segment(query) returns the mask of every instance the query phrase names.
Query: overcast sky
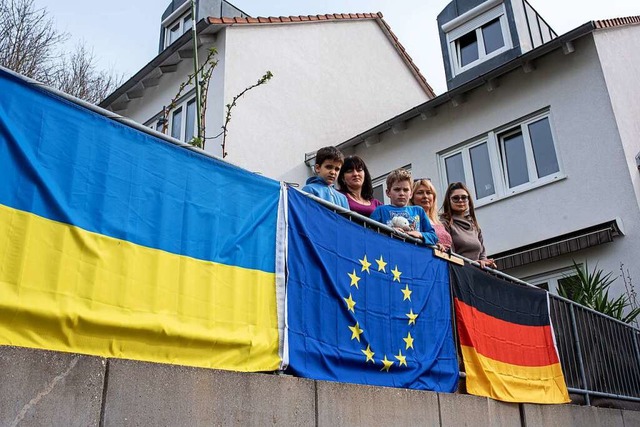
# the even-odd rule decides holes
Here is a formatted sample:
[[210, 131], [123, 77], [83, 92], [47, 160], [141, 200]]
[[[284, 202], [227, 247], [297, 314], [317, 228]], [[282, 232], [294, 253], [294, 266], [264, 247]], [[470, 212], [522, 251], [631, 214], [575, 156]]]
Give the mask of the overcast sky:
[[[46, 8], [56, 24], [58, 30], [68, 32], [71, 37], [71, 44], [84, 40], [88, 47], [93, 48], [100, 67], [112, 70], [128, 78], [157, 55], [160, 20], [161, 15], [170, 2], [166, 0], [111, 0], [101, 3], [84, 0], [34, 0], [37, 6]], [[250, 16], [281, 16], [335, 13], [382, 12], [384, 17], [437, 94], [447, 91], [436, 23], [437, 16], [451, 0], [234, 0], [230, 1]], [[635, 0], [529, 0], [530, 3], [558, 34], [562, 34], [589, 21], [635, 15], [640, 15], [640, 2]]]

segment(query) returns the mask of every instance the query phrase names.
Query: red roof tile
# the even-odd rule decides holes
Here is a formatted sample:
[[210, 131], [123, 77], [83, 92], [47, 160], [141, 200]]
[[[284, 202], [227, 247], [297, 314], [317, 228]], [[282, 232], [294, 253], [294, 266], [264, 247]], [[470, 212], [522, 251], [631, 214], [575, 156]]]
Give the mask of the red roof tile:
[[629, 17], [625, 17], [610, 19], [594, 21], [594, 25], [597, 29], [617, 27], [632, 24], [636, 24], [640, 23], [640, 16], [631, 16]]
[[[394, 46], [422, 87], [430, 97], [435, 97], [435, 93], [398, 39], [384, 19], [381, 11], [374, 14], [372, 13], [310, 15], [271, 17], [243, 18], [227, 18], [207, 17], [209, 24], [222, 25], [232, 24], [247, 25], [273, 24], [284, 23], [296, 23], [339, 20], [375, 20]], [[598, 23], [606, 23], [611, 20], [605, 21], [596, 21], [597, 28], [605, 28], [603, 27], [597, 27]], [[640, 19], [639, 17], [623, 18], [624, 19]]]

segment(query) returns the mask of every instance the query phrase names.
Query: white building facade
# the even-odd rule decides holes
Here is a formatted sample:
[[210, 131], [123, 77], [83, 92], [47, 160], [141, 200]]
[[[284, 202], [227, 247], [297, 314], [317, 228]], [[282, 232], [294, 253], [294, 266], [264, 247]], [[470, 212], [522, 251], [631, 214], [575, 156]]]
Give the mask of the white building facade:
[[[200, 45], [198, 55], [201, 62], [211, 47], [217, 49], [218, 62], [211, 80], [206, 111], [207, 136], [218, 135], [224, 122], [226, 104], [270, 70], [274, 77], [266, 84], [247, 92], [233, 109], [226, 144], [227, 160], [247, 169], [284, 181], [303, 183], [309, 172], [300, 159], [300, 155], [340, 141], [412, 106], [426, 101], [434, 96], [432, 90], [379, 14], [325, 15], [253, 19], [222, 1], [221, 12], [227, 11], [236, 17], [202, 16], [197, 25]], [[150, 127], [161, 129], [162, 113], [193, 69], [193, 55], [190, 11], [185, 6], [188, 2], [173, 2], [164, 17], [160, 54], [99, 105]], [[188, 87], [170, 112], [167, 133], [187, 142], [194, 135], [195, 117], [195, 90]], [[221, 157], [221, 138], [206, 141], [205, 150]], [[208, 7], [205, 12], [214, 13], [216, 8]], [[199, 2], [201, 10], [206, 2]]]

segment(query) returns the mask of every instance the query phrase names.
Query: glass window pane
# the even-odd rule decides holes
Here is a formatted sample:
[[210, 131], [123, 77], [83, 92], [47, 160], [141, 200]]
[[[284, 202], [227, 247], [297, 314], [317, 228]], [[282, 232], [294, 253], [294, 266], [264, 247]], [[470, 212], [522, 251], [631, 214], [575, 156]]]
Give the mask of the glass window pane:
[[508, 177], [508, 184], [510, 188], [512, 188], [525, 183], [529, 181], [527, 163], [523, 137], [522, 132], [517, 132], [517, 133], [506, 136], [502, 138], [502, 141], [506, 158], [506, 165]]
[[179, 22], [169, 29], [169, 44], [171, 44], [176, 40], [178, 39], [181, 34], [180, 31], [180, 24]]
[[537, 172], [539, 178], [559, 172], [559, 168], [548, 118], [544, 118], [528, 125]]
[[373, 197], [381, 202], [385, 203], [384, 196], [384, 191], [383, 186], [384, 185], [380, 184], [374, 187], [373, 188]]
[[477, 37], [475, 30], [461, 37], [457, 41], [460, 58], [460, 66], [463, 67], [473, 62], [479, 58], [478, 52], [478, 48]]
[[497, 50], [501, 48], [505, 45], [500, 22], [500, 18], [496, 18], [483, 26], [482, 31], [485, 49], [485, 53], [488, 54]]
[[185, 137], [185, 142], [189, 141], [193, 138], [195, 134], [196, 114], [196, 108], [195, 99], [187, 103], [186, 110], [186, 117], [185, 130], [186, 128]]
[[473, 147], [469, 150], [470, 152], [471, 162], [473, 174], [473, 178], [475, 187], [476, 199], [480, 199], [494, 194], [495, 192], [487, 143], [484, 143]]
[[188, 31], [192, 28], [192, 21], [191, 14], [188, 15], [188, 16], [183, 19], [183, 27], [182, 32], [185, 33]]
[[172, 118], [171, 131], [171, 135], [173, 138], [180, 139], [182, 133], [181, 129], [182, 125], [182, 108], [180, 108], [173, 112]]
[[163, 128], [163, 124], [162, 124], [161, 120], [158, 120], [155, 125], [155, 130], [159, 132], [162, 132]]
[[464, 173], [464, 169], [462, 157], [462, 153], [458, 153], [445, 159], [445, 165], [448, 184], [455, 182], [462, 182], [466, 184]]

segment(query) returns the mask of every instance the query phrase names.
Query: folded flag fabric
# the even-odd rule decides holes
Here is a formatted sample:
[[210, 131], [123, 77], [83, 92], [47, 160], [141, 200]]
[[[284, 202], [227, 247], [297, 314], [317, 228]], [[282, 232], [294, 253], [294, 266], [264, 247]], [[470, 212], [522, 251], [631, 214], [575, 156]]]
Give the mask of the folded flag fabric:
[[114, 121], [33, 86], [0, 69], [0, 172], [0, 344], [151, 361], [246, 371], [275, 370], [280, 365], [275, 272], [277, 211], [281, 184], [174, 145]]
[[458, 368], [452, 331], [451, 306], [446, 262], [433, 257], [431, 249], [399, 241], [353, 223], [294, 190], [290, 190], [288, 196], [288, 281], [287, 290], [289, 371], [297, 375], [313, 379], [450, 392], [456, 391], [458, 377]]
[[559, 359], [549, 315], [548, 293], [540, 289], [509, 283], [470, 265], [460, 266], [451, 264], [451, 282], [453, 287], [457, 327], [466, 374], [467, 388], [469, 393], [508, 402], [553, 403], [565, 403], [570, 401]]

